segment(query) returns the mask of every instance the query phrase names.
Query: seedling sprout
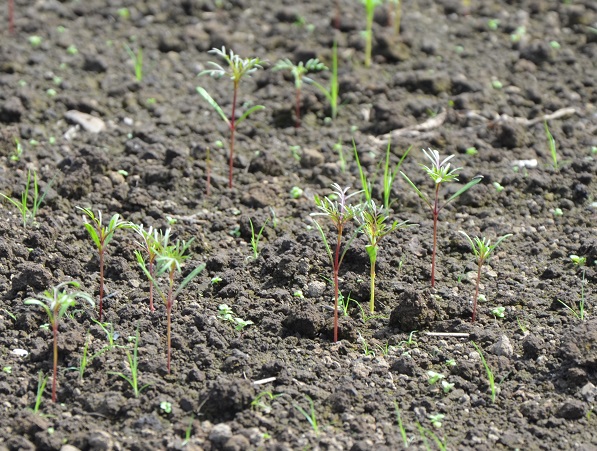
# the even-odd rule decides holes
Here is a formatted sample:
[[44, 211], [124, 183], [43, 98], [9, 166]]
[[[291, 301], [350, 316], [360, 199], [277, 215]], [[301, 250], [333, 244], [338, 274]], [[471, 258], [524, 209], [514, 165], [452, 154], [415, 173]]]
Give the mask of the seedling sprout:
[[448, 156], [442, 161], [438, 150], [428, 149], [429, 152], [423, 150], [424, 154], [431, 162], [431, 166], [420, 165], [433, 181], [435, 185], [434, 198], [433, 202], [424, 194], [420, 190], [402, 171], [401, 174], [417, 194], [432, 211], [433, 219], [433, 246], [432, 257], [431, 280], [431, 286], [435, 287], [435, 275], [437, 244], [437, 227], [439, 214], [444, 207], [482, 180], [481, 176], [475, 177], [450, 197], [444, 203], [440, 205], [439, 193], [441, 185], [448, 182], [458, 181], [458, 175], [457, 171], [462, 168], [450, 168], [451, 164], [449, 162], [455, 155]]
[[288, 59], [279, 60], [273, 68], [274, 71], [283, 70], [290, 70], [290, 71], [294, 78], [295, 88], [295, 127], [299, 129], [301, 122], [301, 111], [300, 107], [301, 103], [301, 93], [303, 81], [311, 80], [304, 75], [313, 72], [317, 72], [329, 69], [316, 58], [313, 59], [309, 59], [306, 63], [300, 62], [296, 65]]
[[503, 240], [513, 235], [511, 233], [498, 238], [494, 245], [490, 244], [490, 240], [485, 237], [482, 238], [476, 237], [472, 240], [464, 231], [460, 231], [467, 239], [471, 245], [474, 254], [477, 259], [478, 268], [477, 272], [475, 293], [473, 299], [473, 303], [472, 322], [474, 322], [476, 317], [477, 304], [479, 299], [479, 290], [481, 274], [481, 269], [484, 262], [488, 260], [490, 256]]
[[358, 229], [353, 233], [341, 252], [343, 233], [345, 228], [355, 217], [360, 212], [360, 205], [352, 206], [349, 202], [352, 197], [359, 194], [361, 192], [355, 192], [351, 194], [347, 194], [351, 187], [341, 188], [337, 183], [332, 184], [333, 194], [337, 197], [332, 201], [332, 195], [321, 198], [316, 194], [314, 198], [316, 206], [319, 211], [310, 215], [315, 216], [323, 216], [328, 218], [332, 223], [336, 231], [336, 244], [333, 252], [322, 226], [314, 219], [312, 219], [322, 238], [324, 245], [332, 264], [334, 289], [334, 336], [333, 341], [337, 343], [338, 335], [338, 326], [339, 278], [338, 278], [340, 266], [346, 252], [356, 236]]
[[69, 285], [78, 289], [79, 283], [72, 281], [67, 282], [63, 282], [55, 286], [51, 290], [47, 290], [38, 298], [28, 298], [23, 302], [27, 305], [36, 305], [42, 308], [48, 316], [53, 336], [53, 368], [52, 391], [52, 401], [56, 403], [57, 397], [56, 393], [57, 383], [58, 351], [58, 331], [60, 320], [65, 314], [69, 308], [75, 306], [78, 299], [86, 301], [93, 307], [94, 303], [93, 299], [86, 293], [81, 291], [77, 291], [70, 293], [65, 290]]
[[230, 117], [226, 116], [219, 104], [213, 99], [205, 89], [201, 87], [196, 87], [197, 91], [215, 110], [227, 125], [230, 131], [229, 174], [229, 188], [232, 188], [233, 163], [235, 136], [236, 129], [251, 113], [266, 108], [261, 105], [256, 105], [248, 109], [237, 119], [236, 114], [237, 101], [240, 81], [245, 77], [262, 68], [263, 61], [258, 58], [242, 58], [231, 50], [227, 52], [224, 46], [221, 50], [215, 48], [208, 52], [222, 57], [226, 62], [229, 67], [225, 68], [218, 64], [213, 62], [208, 63], [215, 68], [202, 71], [199, 76], [206, 74], [218, 79], [228, 75], [233, 82], [233, 86], [232, 109]]

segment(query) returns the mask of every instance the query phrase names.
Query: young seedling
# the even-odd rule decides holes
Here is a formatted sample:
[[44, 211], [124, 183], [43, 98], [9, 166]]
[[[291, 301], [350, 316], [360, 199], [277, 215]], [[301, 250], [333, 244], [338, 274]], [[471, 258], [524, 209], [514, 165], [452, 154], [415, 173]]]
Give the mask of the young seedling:
[[23, 148], [21, 143], [19, 139], [18, 138], [14, 138], [15, 146], [13, 150], [10, 155], [10, 161], [15, 162], [19, 162], [22, 156], [23, 152]]
[[396, 230], [409, 227], [408, 221], [388, 223], [389, 217], [385, 211], [377, 207], [374, 201], [365, 202], [364, 207], [356, 218], [361, 225], [361, 229], [367, 238], [368, 242], [365, 248], [370, 260], [370, 301], [369, 305], [371, 314], [375, 309], [375, 292], [376, 262], [378, 253], [379, 243], [384, 237]]
[[262, 236], [263, 231], [265, 227], [269, 221], [269, 217], [264, 223], [257, 234], [255, 232], [254, 226], [251, 218], [249, 220], [251, 231], [251, 242], [250, 242], [253, 253], [253, 257], [256, 261], [259, 255], [259, 243]]
[[[139, 260], [139, 258], [146, 260], [149, 273], [153, 276], [155, 275], [155, 259], [163, 247], [163, 243], [168, 243], [170, 229], [167, 228], [166, 235], [150, 226], [146, 231], [143, 225], [140, 225], [129, 223], [131, 228], [141, 237], [141, 241], [135, 241], [136, 244], [141, 247], [145, 255], [136, 255]], [[153, 280], [149, 279], [149, 303], [150, 311], [154, 312], [155, 310], [153, 302], [154, 288]], [[135, 251], [136, 254], [139, 252], [140, 251]]]
[[53, 339], [53, 369], [52, 392], [52, 401], [56, 403], [57, 397], [56, 393], [57, 381], [58, 353], [58, 329], [60, 320], [65, 314], [69, 308], [75, 306], [78, 299], [86, 301], [93, 307], [94, 303], [93, 299], [86, 293], [81, 291], [77, 291], [70, 293], [65, 290], [69, 285], [78, 289], [79, 283], [72, 281], [67, 282], [63, 282], [55, 286], [51, 290], [47, 290], [38, 298], [28, 298], [23, 302], [27, 305], [35, 305], [43, 308], [48, 316], [49, 322], [52, 329]]
[[581, 294], [581, 299], [577, 306], [576, 304], [569, 305], [562, 301], [558, 299], [558, 303], [559, 302], [574, 315], [577, 319], [581, 320], [585, 320], [587, 316], [586, 311], [586, 305], [584, 292], [585, 280], [585, 276], [586, 268], [584, 268], [586, 261], [586, 257], [582, 257], [575, 255], [570, 255], [570, 259], [574, 265], [578, 267], [582, 267]]
[[479, 296], [479, 290], [481, 274], [481, 270], [483, 263], [487, 261], [492, 253], [499, 245], [503, 240], [513, 235], [511, 233], [498, 238], [494, 245], [490, 244], [490, 240], [485, 237], [482, 238], [476, 237], [472, 240], [464, 231], [460, 231], [467, 239], [471, 245], [474, 254], [477, 259], [478, 268], [477, 272], [475, 294], [474, 293], [473, 303], [472, 322], [474, 322], [476, 317], [476, 313]]
[[552, 164], [553, 167], [557, 172], [558, 168], [558, 159], [556, 145], [555, 140], [552, 135], [549, 129], [547, 121], [544, 121], [544, 128], [547, 140], [548, 140], [548, 144], [552, 159]]
[[31, 171], [28, 171], [27, 178], [24, 191], [22, 193], [20, 202], [17, 200], [9, 197], [4, 194], [0, 193], [1, 197], [7, 200], [17, 208], [21, 215], [24, 228], [30, 223], [34, 223], [39, 209], [47, 193], [53, 182], [53, 179], [48, 183], [40, 197], [39, 193], [38, 182], [36, 171], [33, 171], [33, 180], [32, 203], [31, 207], [29, 207], [29, 194], [31, 187]]
[[196, 88], [197, 92], [212, 106], [229, 128], [230, 132], [229, 173], [229, 188], [232, 188], [233, 163], [235, 136], [236, 129], [251, 113], [266, 108], [261, 105], [256, 105], [250, 108], [246, 111], [237, 119], [236, 114], [237, 101], [240, 81], [245, 77], [262, 68], [262, 61], [258, 58], [242, 58], [236, 54], [231, 50], [227, 52], [225, 46], [220, 50], [215, 48], [208, 52], [222, 57], [228, 65], [227, 69], [214, 62], [208, 62], [215, 68], [202, 71], [199, 76], [206, 74], [218, 79], [228, 75], [233, 82], [232, 110], [230, 117], [226, 116], [219, 104], [212, 98], [204, 88], [200, 87]]
[[134, 66], [135, 77], [137, 82], [141, 83], [143, 79], [143, 54], [141, 46], [138, 48], [136, 53], [127, 45], [125, 43], [125, 50], [130, 58], [133, 62]]
[[319, 429], [313, 400], [307, 395], [304, 395], [304, 398], [308, 401], [309, 405], [309, 409], [308, 411], [301, 406], [297, 404], [293, 404], [294, 408], [298, 410], [305, 418], [308, 421], [316, 435], [319, 435]]
[[374, 12], [376, 7], [382, 4], [382, 0], [361, 0], [365, 7], [366, 15], [366, 29], [364, 33], [366, 41], [365, 42], [365, 67], [371, 67], [372, 42], [373, 33], [372, 29], [374, 16]]
[[131, 228], [130, 223], [122, 220], [119, 214], [114, 214], [111, 218], [107, 226], [103, 225], [102, 218], [102, 213], [98, 209], [98, 216], [96, 217], [92, 210], [87, 208], [75, 207], [84, 213], [92, 222], [88, 222], [85, 217], [84, 225], [96, 247], [97, 247], [99, 256], [99, 321], [102, 322], [103, 312], [104, 284], [104, 265], [106, 248], [112, 239], [116, 230], [120, 229]]
[[[166, 306], [167, 316], [167, 370], [170, 374], [171, 366], [171, 318], [173, 305], [177, 297], [184, 288], [205, 268], [205, 264], [201, 264], [188, 274], [175, 290], [175, 275], [182, 272], [182, 265], [190, 256], [185, 254], [193, 240], [192, 238], [188, 242], [177, 240], [175, 244], [168, 244], [167, 240], [164, 240], [155, 261], [156, 265], [155, 270], [155, 276], [150, 273], [141, 254], [137, 253], [137, 259], [139, 265], [149, 279], [152, 281], [157, 292], [162, 299]], [[168, 280], [166, 293], [162, 290], [156, 280], [159, 276], [166, 274]], [[168, 231], [164, 236], [168, 236]]]
[[475, 177], [444, 202], [441, 206], [439, 196], [441, 185], [448, 182], [458, 181], [458, 176], [457, 171], [462, 168], [450, 168], [451, 164], [449, 162], [455, 155], [448, 156], [442, 162], [438, 150], [428, 149], [429, 152], [423, 150], [424, 154], [431, 162], [431, 166], [420, 165], [433, 181], [435, 185], [434, 198], [432, 202], [427, 195], [423, 194], [419, 188], [401, 171], [401, 174], [410, 186], [414, 189], [417, 194], [432, 211], [433, 219], [433, 244], [432, 257], [431, 280], [431, 286], [435, 287], [435, 276], [437, 243], [437, 227], [439, 215], [441, 211], [445, 206], [481, 181], [482, 176]]
[[250, 320], [245, 320], [237, 316], [233, 311], [233, 309], [226, 304], [220, 304], [218, 307], [218, 316], [221, 320], [231, 322], [234, 326], [235, 330], [242, 331], [246, 327], [250, 325], [255, 324]]
[[485, 368], [488, 379], [489, 386], [491, 395], [490, 394], [492, 403], [495, 403], [497, 392], [497, 387], [495, 383], [495, 378], [493, 373], [491, 369], [488, 365], [481, 349], [473, 340], [472, 343], [479, 355], [484, 368]]
[[274, 71], [285, 70], [289, 70], [294, 77], [295, 89], [295, 128], [299, 128], [301, 123], [301, 93], [303, 82], [311, 79], [305, 76], [307, 73], [318, 72], [329, 69], [316, 58], [313, 59], [310, 59], [305, 63], [301, 61], [296, 65], [288, 59], [284, 59], [277, 62], [273, 69]]
[[321, 84], [310, 78], [304, 78], [305, 82], [314, 86], [326, 97], [330, 106], [331, 118], [333, 121], [337, 115], [339, 90], [338, 70], [337, 43], [335, 39], [334, 41], [332, 51], [332, 71], [329, 90]]
[[36, 394], [36, 399], [35, 404], [33, 410], [34, 415], [38, 413], [43, 399], [43, 393], [47, 384], [48, 376], [44, 376], [44, 373], [40, 370], [38, 374], [38, 382]]
[[136, 335], [133, 337], [129, 337], [129, 341], [133, 343], [133, 352], [131, 353], [128, 348], [124, 348], [126, 353], [128, 366], [130, 373], [130, 377], [123, 373], [119, 372], [109, 372], [107, 373], [118, 376], [127, 381], [133, 390], [134, 396], [138, 397], [142, 390], [143, 390], [151, 384], [146, 384], [142, 386], [139, 386], [138, 359], [139, 332], [137, 328]]
[[[310, 216], [323, 216], [328, 218], [332, 223], [336, 230], [336, 244], [333, 252], [322, 226], [314, 219], [312, 219], [323, 240], [325, 248], [332, 264], [334, 291], [334, 336], [333, 341], [337, 343], [338, 335], [338, 309], [339, 293], [338, 280], [339, 270], [345, 254], [349, 248], [357, 234], [359, 229], [355, 230], [342, 250], [342, 245], [343, 233], [346, 227], [360, 212], [360, 205], [350, 205], [349, 202], [352, 197], [359, 194], [359, 192], [348, 194], [350, 187], [342, 188], [335, 182], [332, 186], [335, 195], [322, 198], [315, 194], [314, 200], [319, 212], [313, 213]], [[335, 196], [335, 200], [331, 199]]]

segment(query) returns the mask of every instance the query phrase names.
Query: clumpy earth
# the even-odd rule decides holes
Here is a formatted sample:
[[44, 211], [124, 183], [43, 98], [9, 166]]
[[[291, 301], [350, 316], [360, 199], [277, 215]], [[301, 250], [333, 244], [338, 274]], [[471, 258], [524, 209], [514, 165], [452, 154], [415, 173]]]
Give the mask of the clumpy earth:
[[[24, 224], [16, 208], [5, 199], [0, 206], [1, 449], [128, 450], [239, 450], [554, 449], [597, 450], [597, 318], [595, 314], [597, 191], [597, 5], [594, 1], [404, 1], [399, 36], [386, 6], [378, 7], [373, 26], [373, 64], [364, 67], [364, 9], [359, 1], [340, 1], [339, 29], [335, 31], [335, 2], [243, 0], [15, 1], [15, 34], [4, 23], [0, 49], [0, 191], [19, 200], [30, 170], [45, 195], [35, 219]], [[338, 287], [349, 305], [340, 314], [340, 341], [332, 341], [333, 295], [331, 263], [313, 222], [314, 195], [329, 196], [331, 183], [361, 189], [352, 140], [379, 205], [382, 200], [383, 161], [390, 138], [392, 168], [412, 145], [400, 169], [427, 194], [434, 187], [419, 165], [426, 162], [422, 149], [436, 149], [459, 169], [459, 181], [440, 190], [444, 200], [478, 174], [483, 181], [444, 208], [439, 217], [436, 285], [431, 287], [432, 213], [399, 174], [392, 184], [390, 218], [419, 225], [391, 233], [379, 246], [375, 314], [369, 314], [369, 260], [360, 234], [345, 255]], [[62, 319], [59, 331], [58, 403], [51, 403], [49, 382], [34, 413], [39, 378], [52, 374], [52, 341], [44, 312], [23, 302], [64, 281], [74, 280], [97, 299], [99, 292], [99, 259], [77, 206], [102, 212], [104, 223], [116, 212], [128, 221], [172, 232], [173, 239], [193, 240], [180, 279], [202, 262], [207, 267], [180, 293], [172, 313], [172, 372], [166, 370], [166, 308], [158, 297], [155, 312], [148, 310], [149, 285], [134, 256], [136, 236], [129, 230], [118, 230], [107, 248], [105, 316], [98, 325], [98, 311], [81, 303]], [[228, 188], [228, 128], [195, 88], [202, 85], [229, 115], [233, 82], [197, 75], [219, 59], [207, 51], [224, 46], [244, 57], [258, 57], [268, 62], [240, 83], [239, 111], [263, 104], [236, 131], [233, 189]], [[283, 57], [295, 62], [318, 58], [330, 67], [334, 39], [338, 49], [339, 111], [331, 121], [328, 99], [312, 85], [302, 86], [302, 127], [294, 128], [294, 85], [290, 74], [271, 69]], [[493, 240], [511, 232], [482, 270], [478, 321], [471, 323], [476, 261], [461, 231]], [[130, 378], [129, 362], [138, 330], [138, 396], [119, 372]], [[558, 151], [555, 169], [544, 127], [546, 119]], [[132, 55], [141, 50], [143, 69], [137, 81]], [[263, 232], [254, 256], [250, 226]], [[330, 86], [330, 71], [311, 75], [321, 85]], [[495, 379], [494, 402], [486, 369], [474, 341]], [[81, 378], [78, 370], [86, 343], [89, 361]], [[232, 309], [232, 321], [225, 321], [219, 311], [221, 303]], [[317, 217], [333, 242], [331, 222]], [[585, 266], [574, 265], [569, 255], [586, 258]], [[238, 328], [235, 318], [253, 323]], [[577, 310], [584, 298], [584, 320]]]

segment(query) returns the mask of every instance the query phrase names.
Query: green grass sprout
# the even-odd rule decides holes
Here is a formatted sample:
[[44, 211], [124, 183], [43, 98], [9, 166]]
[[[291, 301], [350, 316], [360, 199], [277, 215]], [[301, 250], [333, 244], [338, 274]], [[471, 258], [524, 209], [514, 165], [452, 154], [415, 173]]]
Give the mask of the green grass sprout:
[[15, 146], [13, 150], [10, 155], [10, 161], [15, 162], [19, 162], [22, 156], [23, 152], [23, 148], [19, 138], [14, 137]]
[[34, 406], [32, 410], [34, 414], [38, 414], [43, 398], [43, 394], [45, 390], [47, 384], [48, 376], [44, 376], [44, 373], [40, 370], [38, 374], [38, 381], [36, 393], [36, 398]]
[[289, 70], [294, 77], [295, 91], [295, 128], [299, 128], [301, 124], [301, 93], [303, 82], [311, 79], [305, 76], [305, 74], [327, 70], [328, 68], [316, 58], [312, 58], [305, 62], [300, 62], [296, 65], [288, 59], [283, 59], [277, 62], [273, 68], [274, 71]]
[[137, 82], [141, 83], [143, 79], [143, 52], [141, 47], [138, 48], [136, 54], [126, 43], [124, 46], [126, 52], [134, 64], [134, 68], [135, 78]]
[[220, 49], [215, 48], [208, 52], [222, 57], [226, 62], [229, 67], [225, 68], [214, 62], [208, 62], [215, 68], [202, 71], [199, 76], [206, 74], [218, 79], [228, 75], [233, 83], [233, 88], [232, 109], [230, 117], [226, 116], [221, 107], [210, 95], [203, 87], [196, 87], [197, 92], [211, 105], [227, 125], [230, 131], [229, 164], [229, 188], [232, 188], [233, 182], [233, 165], [235, 134], [237, 128], [251, 113], [266, 108], [261, 105], [256, 105], [248, 109], [237, 119], [236, 115], [237, 101], [240, 81], [245, 77], [262, 68], [263, 61], [258, 58], [242, 58], [231, 50], [227, 52], [225, 46]]
[[253, 253], [253, 258], [256, 260], [259, 256], [259, 243], [263, 233], [264, 229], [269, 221], [269, 217], [263, 224], [257, 233], [255, 233], [254, 225], [253, 224], [252, 219], [249, 219], [250, 226], [251, 230], [251, 240], [250, 242]]
[[333, 252], [323, 229], [317, 220], [312, 219], [323, 240], [325, 248], [332, 264], [334, 289], [334, 342], [337, 342], [338, 336], [338, 320], [339, 280], [338, 276], [340, 267], [345, 254], [358, 232], [358, 228], [354, 232], [342, 250], [342, 245], [343, 233], [346, 227], [360, 212], [360, 205], [351, 205], [349, 202], [352, 197], [359, 194], [361, 192], [355, 192], [351, 194], [347, 194], [351, 187], [341, 188], [337, 183], [332, 184], [333, 194], [322, 198], [317, 195], [314, 198], [316, 206], [319, 211], [311, 214], [311, 216], [323, 216], [328, 218], [332, 223], [336, 230], [336, 244]]
[[[184, 288], [205, 268], [205, 264], [201, 264], [191, 271], [175, 289], [175, 275], [182, 272], [182, 265], [189, 257], [186, 253], [193, 240], [193, 238], [187, 242], [178, 240], [173, 244], [169, 244], [165, 238], [155, 260], [156, 265], [155, 270], [155, 275], [151, 274], [140, 253], [136, 254], [139, 265], [148, 278], [152, 281], [157, 292], [162, 299], [166, 307], [167, 315], [167, 370], [169, 374], [171, 370], [171, 321], [172, 309], [177, 297]], [[164, 274], [167, 275], [167, 286], [166, 293], [161, 289], [159, 284], [155, 280]], [[166, 232], [163, 237], [167, 237], [170, 233]]]
[[489, 367], [481, 349], [473, 340], [471, 342], [479, 354], [482, 363], [484, 368], [485, 368], [488, 380], [491, 395], [490, 395], [492, 403], [494, 403], [497, 395], [497, 387], [495, 383], [495, 378], [493, 373], [490, 367]]
[[585, 276], [586, 268], [584, 267], [586, 264], [586, 257], [582, 257], [575, 255], [570, 255], [570, 259], [575, 266], [582, 268], [581, 293], [581, 298], [577, 306], [576, 303], [569, 305], [559, 299], [557, 300], [567, 309], [578, 319], [582, 321], [587, 318], [586, 307], [586, 302], [584, 289], [585, 283]]
[[432, 257], [431, 280], [431, 286], [435, 287], [435, 276], [437, 243], [437, 227], [439, 214], [444, 207], [482, 180], [482, 176], [475, 177], [450, 197], [441, 205], [439, 197], [440, 188], [443, 183], [458, 181], [458, 176], [457, 171], [462, 168], [451, 168], [449, 162], [455, 155], [451, 155], [441, 160], [438, 150], [428, 149], [428, 151], [422, 150], [431, 163], [431, 167], [421, 164], [420, 165], [435, 183], [434, 198], [433, 202], [424, 194], [420, 190], [402, 171], [401, 174], [410, 186], [414, 189], [417, 194], [432, 211], [433, 219], [433, 244]]
[[[27, 179], [24, 190], [22, 193], [20, 202], [4, 194], [0, 193], [1, 197], [7, 200], [17, 208], [21, 215], [23, 226], [24, 227], [31, 223], [35, 223], [35, 219], [42, 203], [54, 180], [53, 178], [46, 186], [46, 187], [40, 197], [38, 184], [37, 173], [33, 170], [33, 186], [31, 191], [31, 171], [27, 171]], [[29, 193], [31, 192], [32, 202], [31, 207], [29, 207]]]
[[78, 283], [73, 280], [68, 282], [63, 282], [55, 286], [50, 290], [46, 290], [37, 298], [28, 298], [23, 302], [27, 305], [33, 305], [41, 307], [47, 314], [52, 329], [53, 341], [53, 368], [52, 391], [52, 401], [56, 403], [57, 397], [56, 393], [57, 383], [58, 351], [58, 331], [60, 320], [65, 314], [67, 310], [77, 304], [77, 298], [88, 302], [93, 308], [94, 304], [93, 298], [86, 293], [81, 291], [77, 291], [70, 293], [66, 291], [66, 287], [71, 286], [75, 288], [79, 287]]
[[129, 337], [129, 341], [133, 343], [133, 349], [132, 353], [125, 346], [125, 351], [128, 365], [127, 365], [130, 372], [130, 377], [121, 372], [107, 372], [110, 374], [120, 377], [129, 383], [133, 391], [135, 397], [138, 397], [141, 392], [146, 388], [150, 386], [150, 384], [139, 386], [139, 375], [138, 366], [139, 362], [138, 357], [139, 332], [137, 327], [136, 334], [134, 337]]
[[475, 293], [473, 299], [473, 303], [472, 322], [475, 322], [477, 307], [479, 296], [479, 292], [481, 273], [482, 264], [487, 261], [492, 253], [500, 244], [504, 240], [513, 234], [507, 234], [498, 238], [494, 244], [489, 244], [492, 242], [485, 237], [482, 238], [476, 237], [472, 239], [463, 231], [459, 232], [466, 237], [470, 244], [477, 261], [478, 268], [477, 272]]
[[548, 140], [548, 144], [552, 159], [552, 164], [553, 168], [557, 171], [559, 167], [558, 164], [558, 159], [555, 139], [552, 135], [549, 129], [547, 121], [544, 121], [544, 128], [547, 140]]
[[412, 226], [406, 221], [400, 222], [396, 221], [389, 223], [388, 221], [389, 217], [386, 210], [377, 207], [374, 200], [365, 203], [359, 214], [355, 217], [361, 225], [361, 230], [367, 238], [368, 243], [365, 248], [370, 260], [370, 301], [369, 305], [371, 314], [375, 309], [375, 289], [376, 263], [378, 254], [379, 244], [383, 238], [396, 230], [406, 228]]
[[317, 420], [316, 412], [314, 407], [314, 403], [311, 397], [304, 395], [304, 397], [307, 401], [309, 405], [308, 411], [301, 406], [297, 404], [293, 404], [294, 408], [300, 412], [305, 418], [308, 421], [316, 435], [319, 435], [319, 428]]
[[103, 312], [104, 284], [104, 274], [105, 254], [106, 248], [113, 238], [115, 232], [119, 229], [131, 228], [130, 222], [123, 221], [118, 213], [114, 214], [109, 221], [108, 225], [104, 225], [102, 221], [102, 213], [98, 209], [98, 216], [96, 216], [90, 208], [75, 207], [86, 215], [92, 222], [85, 220], [84, 225], [96, 247], [98, 249], [99, 261], [99, 321], [102, 322]]

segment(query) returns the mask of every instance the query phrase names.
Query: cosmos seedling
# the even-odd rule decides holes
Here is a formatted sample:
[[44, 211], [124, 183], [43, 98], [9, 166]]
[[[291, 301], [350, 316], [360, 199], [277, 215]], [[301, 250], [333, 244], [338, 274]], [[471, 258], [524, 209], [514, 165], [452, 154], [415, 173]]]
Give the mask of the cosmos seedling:
[[15, 206], [21, 215], [24, 228], [30, 223], [34, 223], [39, 209], [47, 193], [53, 182], [53, 179], [49, 182], [41, 195], [39, 193], [37, 174], [34, 170], [33, 173], [33, 184], [31, 193], [32, 195], [32, 204], [29, 208], [29, 195], [31, 188], [31, 171], [27, 171], [27, 179], [24, 190], [22, 193], [20, 201], [9, 197], [4, 194], [0, 193], [0, 196], [8, 201]]
[[473, 302], [472, 322], [474, 322], [476, 317], [477, 306], [479, 298], [479, 290], [481, 274], [481, 270], [483, 263], [487, 261], [493, 252], [503, 240], [513, 235], [511, 233], [498, 238], [494, 244], [490, 244], [490, 240], [485, 237], [482, 238], [476, 237], [472, 240], [465, 232], [460, 231], [467, 239], [471, 245], [474, 254], [477, 259], [478, 270], [477, 271], [475, 294], [474, 293]]
[[229, 67], [225, 68], [218, 64], [213, 62], [208, 63], [215, 68], [202, 71], [199, 76], [206, 74], [218, 79], [227, 76], [233, 81], [232, 108], [230, 117], [226, 116], [221, 107], [208, 93], [203, 87], [196, 87], [197, 91], [214, 109], [226, 124], [230, 131], [229, 164], [229, 188], [232, 188], [233, 164], [235, 133], [237, 128], [251, 113], [266, 108], [261, 105], [256, 105], [248, 109], [237, 119], [236, 114], [237, 103], [240, 81], [247, 76], [262, 68], [262, 61], [258, 58], [242, 58], [231, 50], [227, 52], [224, 46], [221, 50], [215, 48], [208, 52], [214, 54], [223, 58]]
[[364, 33], [365, 37], [365, 67], [370, 67], [371, 63], [372, 45], [373, 30], [372, 29], [373, 24], [374, 12], [376, 7], [382, 4], [382, 0], [361, 0], [365, 7], [366, 17], [366, 29]]
[[462, 168], [451, 168], [449, 162], [455, 155], [448, 156], [442, 161], [438, 150], [428, 149], [428, 152], [423, 150], [426, 157], [430, 160], [432, 166], [420, 165], [433, 181], [435, 185], [434, 198], [433, 203], [402, 171], [401, 174], [410, 186], [414, 189], [417, 194], [432, 211], [433, 219], [433, 244], [432, 257], [431, 280], [431, 286], [434, 287], [435, 283], [436, 254], [437, 250], [437, 227], [439, 214], [444, 207], [475, 185], [481, 181], [482, 177], [478, 176], [474, 178], [450, 197], [444, 203], [440, 205], [439, 193], [441, 185], [449, 182], [458, 181], [458, 175], [457, 171]]
[[[163, 248], [163, 243], [168, 244], [170, 229], [167, 230], [165, 235], [157, 230], [150, 226], [146, 231], [143, 225], [139, 225], [130, 223], [130, 227], [141, 237], [140, 241], [134, 241], [142, 249], [144, 254], [136, 255], [138, 260], [140, 258], [146, 260], [148, 270], [152, 277], [155, 275], [155, 260], [158, 254]], [[149, 278], [149, 305], [151, 313], [155, 311], [153, 302], [154, 288], [154, 282]], [[136, 254], [140, 251], [135, 251]]]
[[63, 282], [57, 285], [50, 290], [46, 290], [39, 298], [28, 298], [23, 302], [27, 305], [35, 305], [41, 307], [47, 314], [52, 331], [53, 339], [53, 369], [52, 392], [52, 401], [56, 403], [57, 397], [56, 393], [57, 381], [58, 353], [58, 331], [60, 320], [65, 314], [68, 309], [76, 305], [78, 299], [88, 302], [94, 308], [94, 301], [87, 293], [80, 291], [70, 293], [65, 289], [70, 286], [76, 288], [80, 287], [78, 283], [73, 281], [68, 282]]
[[98, 209], [98, 216], [96, 217], [92, 210], [87, 208], [75, 207], [86, 215], [92, 222], [85, 221], [84, 225], [96, 247], [97, 247], [99, 255], [99, 321], [102, 322], [103, 312], [104, 284], [104, 272], [105, 254], [106, 248], [112, 239], [116, 231], [119, 229], [131, 228], [130, 223], [122, 220], [118, 213], [114, 214], [107, 225], [103, 225], [102, 218], [102, 213]]
[[376, 262], [378, 253], [379, 243], [384, 237], [396, 230], [409, 227], [408, 221], [399, 222], [395, 221], [391, 223], [388, 222], [389, 217], [385, 211], [377, 207], [374, 201], [365, 202], [364, 207], [356, 218], [361, 225], [361, 230], [367, 238], [368, 243], [365, 248], [370, 260], [370, 300], [369, 305], [371, 314], [375, 309], [375, 290]]
[[312, 219], [323, 240], [326, 251], [332, 264], [334, 291], [334, 337], [333, 341], [337, 342], [338, 332], [339, 278], [338, 280], [339, 270], [345, 254], [356, 236], [358, 229], [350, 236], [342, 251], [342, 245], [343, 233], [348, 224], [360, 213], [360, 205], [353, 206], [349, 202], [352, 197], [359, 194], [359, 192], [348, 194], [350, 187], [342, 188], [337, 184], [332, 184], [333, 191], [332, 195], [321, 198], [316, 194], [314, 198], [316, 206], [319, 211], [311, 214], [311, 216], [322, 216], [328, 218], [331, 222], [336, 231], [336, 244], [333, 252], [323, 229], [317, 220]]
[[[167, 238], [169, 234], [168, 230], [164, 235], [163, 241], [155, 260], [156, 265], [154, 276], [150, 273], [141, 254], [137, 253], [138, 264], [146, 275], [153, 283], [157, 293], [162, 299], [166, 307], [167, 317], [167, 370], [170, 374], [171, 366], [171, 323], [172, 309], [177, 297], [184, 288], [205, 268], [205, 264], [201, 264], [192, 271], [179, 283], [175, 290], [175, 275], [182, 273], [182, 266], [189, 257], [186, 253], [193, 240], [193, 238], [187, 242], [178, 240], [173, 244], [169, 244]], [[159, 284], [156, 279], [163, 275], [167, 275], [167, 287], [165, 292], [161, 289]]]
[[301, 122], [301, 93], [303, 81], [311, 80], [304, 76], [309, 73], [318, 72], [329, 69], [316, 58], [310, 59], [305, 63], [301, 61], [296, 65], [288, 59], [284, 59], [277, 62], [273, 69], [274, 71], [285, 70], [289, 70], [294, 77], [295, 91], [295, 127], [299, 129]]

